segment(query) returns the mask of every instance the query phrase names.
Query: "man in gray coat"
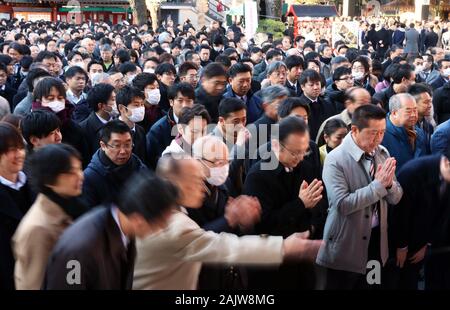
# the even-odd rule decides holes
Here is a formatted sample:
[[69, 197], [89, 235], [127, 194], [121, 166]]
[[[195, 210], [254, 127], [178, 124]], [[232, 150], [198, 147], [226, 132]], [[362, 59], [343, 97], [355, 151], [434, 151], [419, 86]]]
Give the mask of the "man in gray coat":
[[405, 36], [405, 47], [404, 52], [407, 53], [413, 53], [418, 54], [419, 52], [419, 42], [420, 36], [419, 32], [415, 29], [415, 27], [414, 23], [410, 23], [410, 28], [406, 31]]
[[388, 204], [396, 205], [400, 200], [403, 192], [399, 184], [395, 179], [396, 160], [390, 157], [386, 149], [380, 145], [386, 128], [385, 111], [375, 105], [365, 105], [356, 109], [352, 118], [351, 132], [346, 136], [341, 145], [328, 154], [324, 163], [323, 180], [326, 187], [330, 207], [324, 230], [324, 244], [320, 247], [316, 263], [327, 268], [327, 289], [351, 289], [366, 288], [367, 284], [365, 276], [369, 261], [375, 260], [380, 264], [378, 269], [386, 263], [388, 256], [387, 213]]

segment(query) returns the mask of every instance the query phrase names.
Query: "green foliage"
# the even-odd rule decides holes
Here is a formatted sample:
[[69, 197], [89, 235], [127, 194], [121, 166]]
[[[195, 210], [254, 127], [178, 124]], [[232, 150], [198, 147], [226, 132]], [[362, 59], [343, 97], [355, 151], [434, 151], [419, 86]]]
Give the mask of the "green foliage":
[[286, 28], [285, 24], [283, 22], [271, 19], [261, 19], [258, 26], [257, 31], [258, 32], [269, 34], [269, 33], [273, 34], [274, 39], [281, 39]]

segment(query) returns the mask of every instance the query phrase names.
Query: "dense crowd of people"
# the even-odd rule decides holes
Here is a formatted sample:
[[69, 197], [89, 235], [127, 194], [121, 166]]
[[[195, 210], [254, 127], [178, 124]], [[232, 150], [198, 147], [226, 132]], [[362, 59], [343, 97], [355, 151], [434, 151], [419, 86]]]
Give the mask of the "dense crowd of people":
[[[189, 20], [175, 26], [170, 19], [153, 32], [148, 25], [93, 23], [32, 22], [14, 19], [0, 21], [0, 289], [420, 289], [450, 289], [450, 23], [437, 22], [410, 24], [378, 20], [378, 24], [361, 21], [357, 48], [323, 38], [318, 27], [307, 30], [319, 34], [293, 37], [288, 29], [281, 39], [256, 44], [238, 24], [226, 28], [218, 21], [197, 30]], [[380, 266], [376, 283], [367, 279], [375, 260]]]

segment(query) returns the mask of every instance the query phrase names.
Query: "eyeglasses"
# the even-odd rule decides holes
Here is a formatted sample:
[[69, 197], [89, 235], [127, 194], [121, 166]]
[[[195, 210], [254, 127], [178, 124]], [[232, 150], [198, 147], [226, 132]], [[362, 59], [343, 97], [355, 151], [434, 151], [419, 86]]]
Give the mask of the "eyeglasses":
[[198, 158], [199, 161], [206, 165], [204, 162], [207, 162], [211, 164], [215, 167], [219, 167], [230, 163], [231, 161], [231, 159], [221, 159], [214, 161], [209, 160], [203, 157]]
[[285, 150], [289, 152], [292, 157], [299, 158], [307, 156], [311, 154], [311, 151], [309, 150], [305, 151], [307, 152], [302, 151], [298, 152], [294, 152], [288, 149], [284, 144], [280, 142], [280, 144]]
[[117, 151], [123, 148], [125, 150], [131, 150], [134, 146], [134, 144], [132, 143], [127, 143], [122, 145], [118, 144], [113, 144], [113, 145], [106, 143], [107, 146], [116, 151]]
[[343, 77], [337, 80], [343, 81], [341, 80], [352, 81], [354, 80], [354, 77], [352, 76], [346, 76], [348, 77]]

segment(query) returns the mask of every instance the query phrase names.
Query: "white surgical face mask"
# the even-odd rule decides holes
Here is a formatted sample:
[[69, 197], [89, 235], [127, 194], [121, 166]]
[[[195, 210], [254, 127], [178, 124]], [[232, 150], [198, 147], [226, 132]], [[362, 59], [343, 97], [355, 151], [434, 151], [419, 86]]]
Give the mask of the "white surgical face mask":
[[147, 68], [142, 71], [146, 73], [150, 73], [154, 74], [155, 73], [155, 69], [153, 68]]
[[112, 110], [110, 111], [106, 111], [110, 116], [112, 118], [116, 118], [120, 113], [117, 108], [117, 106], [115, 103], [112, 107]]
[[171, 48], [169, 47], [163, 49], [165, 50], [165, 51], [170, 54], [171, 52]]
[[216, 52], [220, 52], [222, 49], [222, 47], [216, 47], [215, 45], [214, 49]]
[[57, 113], [63, 110], [64, 110], [65, 106], [65, 102], [63, 101], [55, 100], [48, 103], [47, 102], [47, 107], [49, 107], [53, 112]]
[[450, 68], [448, 68], [444, 70], [443, 73], [444, 77], [449, 78], [450, 76]]
[[136, 75], [132, 75], [128, 77], [128, 84], [131, 85], [133, 80], [134, 79]]
[[364, 73], [359, 71], [356, 72], [354, 71], [353, 70], [352, 75], [354, 78], [354, 79], [358, 81], [363, 79], [364, 75]]
[[244, 50], [247, 50], [248, 48], [248, 43], [242, 43], [241, 46]]
[[146, 98], [149, 103], [153, 105], [157, 105], [159, 102], [161, 97], [160, 90], [158, 89], [152, 89], [146, 91]]
[[145, 108], [143, 105], [142, 107], [131, 109], [132, 115], [128, 117], [130, 121], [134, 122], [135, 123], [141, 122], [144, 118], [145, 114]]
[[84, 62], [76, 62], [72, 65], [75, 66], [77, 66], [83, 69], [84, 69], [84, 64], [85, 66]]
[[221, 167], [217, 167], [209, 168], [210, 172], [210, 176], [211, 177], [207, 178], [207, 182], [215, 186], [219, 186], [225, 183], [226, 179], [228, 178], [229, 170], [229, 164], [227, 164]]
[[418, 74], [424, 70], [424, 69], [423, 65], [418, 65], [417, 67], [416, 65], [415, 72], [417, 74]]

